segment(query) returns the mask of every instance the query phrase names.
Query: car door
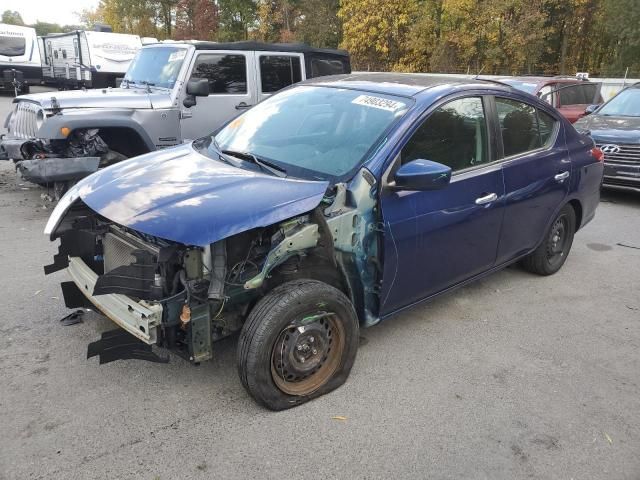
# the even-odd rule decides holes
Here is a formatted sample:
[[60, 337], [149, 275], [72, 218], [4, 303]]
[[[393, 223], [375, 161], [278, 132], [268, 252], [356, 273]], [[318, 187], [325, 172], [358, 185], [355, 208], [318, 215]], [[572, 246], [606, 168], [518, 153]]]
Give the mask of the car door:
[[491, 268], [495, 262], [503, 211], [504, 192], [501, 166], [494, 158], [485, 100], [479, 95], [450, 100], [430, 113], [405, 142], [388, 175], [391, 180], [393, 173], [400, 165], [416, 159], [430, 160], [452, 167], [451, 183], [439, 191], [399, 191], [384, 187], [380, 198], [384, 228], [384, 265], [381, 295], [381, 315], [385, 315], [437, 293]]
[[181, 129], [183, 138], [186, 140], [198, 138], [210, 133], [235, 116], [242, 112], [249, 105], [255, 104], [257, 94], [253, 72], [255, 71], [253, 52], [228, 50], [230, 51], [210, 51], [198, 52], [195, 56], [191, 70], [190, 79], [207, 79], [209, 83], [209, 96], [196, 98], [196, 105], [189, 108], [184, 107], [182, 103], [186, 94], [186, 88], [180, 101], [182, 111]]
[[563, 124], [551, 114], [515, 98], [495, 97], [495, 107], [496, 121], [500, 127], [501, 134], [500, 139], [504, 156], [502, 164], [506, 194], [503, 227], [498, 253], [497, 264], [507, 262], [523, 255], [537, 246], [555, 213], [565, 201], [570, 186], [571, 165], [564, 137]]
[[284, 52], [256, 51], [256, 60], [258, 79], [257, 83], [258, 89], [258, 101], [261, 101], [276, 92], [288, 86], [298, 82], [306, 78], [305, 71], [304, 58], [302, 53]]

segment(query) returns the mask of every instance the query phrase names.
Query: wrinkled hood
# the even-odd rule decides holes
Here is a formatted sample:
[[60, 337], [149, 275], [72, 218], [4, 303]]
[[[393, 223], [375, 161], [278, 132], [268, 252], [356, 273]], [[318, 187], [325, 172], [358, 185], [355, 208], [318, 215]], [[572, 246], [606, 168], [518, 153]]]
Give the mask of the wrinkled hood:
[[640, 117], [618, 116], [609, 116], [593, 114], [583, 118], [574, 124], [575, 128], [579, 130], [589, 130], [592, 138], [597, 142], [640, 143]]
[[[253, 228], [270, 225], [310, 211], [320, 203], [328, 186], [327, 181], [309, 181], [281, 178], [235, 167], [199, 154], [189, 144], [159, 152], [155, 152], [122, 162], [91, 175], [74, 186], [61, 201], [63, 211], [78, 197], [92, 209], [112, 221], [144, 233], [189, 245], [205, 246], [216, 241]], [[61, 218], [64, 213], [54, 211], [49, 223], [56, 222], [56, 214]]]
[[136, 109], [165, 108], [171, 104], [170, 92], [168, 90], [154, 89], [149, 93], [143, 88], [137, 88], [100, 89], [46, 92], [20, 96], [13, 101], [27, 100], [36, 102], [46, 109], [53, 109], [53, 97], [61, 109], [72, 108], [121, 108]]

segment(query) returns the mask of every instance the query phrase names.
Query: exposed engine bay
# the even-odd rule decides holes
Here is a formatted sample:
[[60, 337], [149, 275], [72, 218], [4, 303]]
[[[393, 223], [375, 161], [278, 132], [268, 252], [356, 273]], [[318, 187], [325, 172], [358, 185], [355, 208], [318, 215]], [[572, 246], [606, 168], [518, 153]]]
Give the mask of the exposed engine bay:
[[378, 322], [379, 242], [374, 180], [364, 168], [347, 190], [346, 184], [337, 184], [328, 190], [322, 202], [313, 211], [270, 226], [250, 229], [203, 247], [191, 246], [154, 237], [113, 222], [94, 212], [79, 199], [70, 207], [52, 235], [61, 242], [53, 264], [44, 268], [46, 274], [66, 268], [74, 281], [62, 284], [66, 306], [70, 308], [90, 307], [101, 311], [119, 325], [145, 342], [167, 348], [196, 363], [213, 357], [212, 343], [239, 331], [255, 303], [270, 290], [288, 281], [303, 278], [323, 281], [343, 291], [351, 299], [362, 324], [371, 324]]

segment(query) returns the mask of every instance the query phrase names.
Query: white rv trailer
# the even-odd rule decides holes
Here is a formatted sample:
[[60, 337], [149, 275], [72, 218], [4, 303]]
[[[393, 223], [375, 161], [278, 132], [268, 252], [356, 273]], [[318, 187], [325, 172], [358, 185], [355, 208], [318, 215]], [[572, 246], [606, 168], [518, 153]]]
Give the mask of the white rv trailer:
[[84, 87], [91, 88], [116, 87], [116, 79], [123, 77], [126, 72], [131, 61], [142, 45], [140, 37], [136, 35], [132, 35], [98, 31], [83, 31], [79, 30], [67, 33], [49, 35], [43, 38], [45, 53], [42, 65], [42, 75], [45, 82], [63, 88], [77, 88]]
[[29, 85], [40, 83], [42, 77], [40, 53], [38, 46], [36, 33], [33, 28], [0, 23], [0, 89], [5, 90], [14, 90], [13, 82], [8, 79], [14, 75], [8, 74], [5, 75], [5, 70], [14, 70], [21, 72], [20, 76], [23, 83], [20, 89], [22, 93], [27, 93], [29, 89]]

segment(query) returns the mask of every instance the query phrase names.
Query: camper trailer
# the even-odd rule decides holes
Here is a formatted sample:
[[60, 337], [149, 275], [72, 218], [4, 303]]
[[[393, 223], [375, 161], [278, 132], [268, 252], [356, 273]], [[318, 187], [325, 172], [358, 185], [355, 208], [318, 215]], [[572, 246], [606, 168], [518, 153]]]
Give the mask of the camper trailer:
[[38, 47], [36, 33], [33, 28], [4, 24], [0, 23], [0, 90], [17, 91], [17, 93], [28, 93], [30, 84], [39, 84], [42, 78], [40, 52]]
[[115, 87], [117, 79], [122, 78], [126, 72], [131, 61], [142, 45], [140, 37], [136, 35], [120, 34], [101, 31], [77, 31], [43, 37], [45, 54], [42, 64], [42, 75], [45, 82], [63, 88], [79, 88], [83, 87], [92, 88]]

